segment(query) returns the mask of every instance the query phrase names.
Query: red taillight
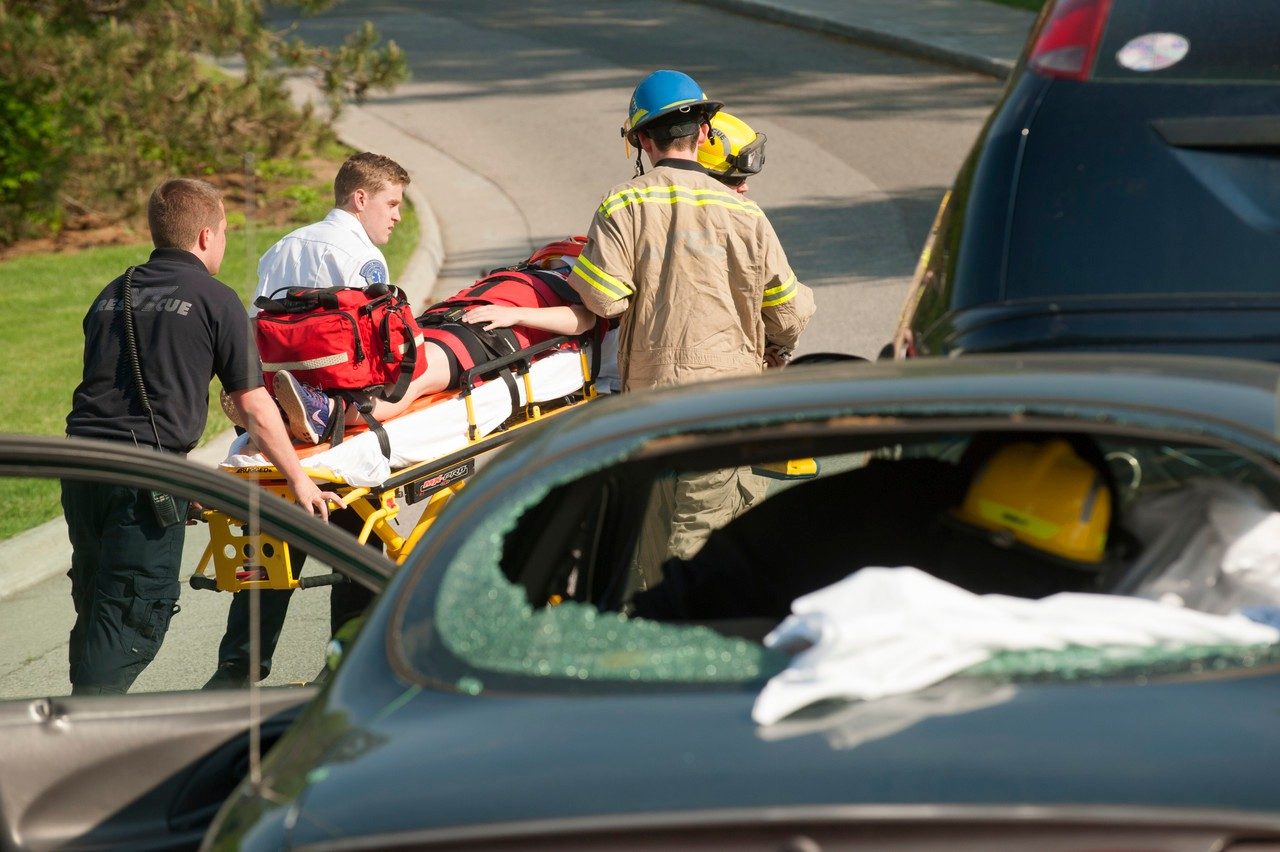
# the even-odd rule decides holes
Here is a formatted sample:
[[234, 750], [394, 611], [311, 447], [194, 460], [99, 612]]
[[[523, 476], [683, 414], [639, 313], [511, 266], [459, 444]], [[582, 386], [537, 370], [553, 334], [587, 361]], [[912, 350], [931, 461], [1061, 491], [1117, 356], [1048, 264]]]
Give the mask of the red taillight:
[[1091, 70], [1111, 6], [1111, 0], [1058, 0], [1041, 29], [1028, 60], [1029, 67], [1036, 72], [1062, 78], [1084, 80]]

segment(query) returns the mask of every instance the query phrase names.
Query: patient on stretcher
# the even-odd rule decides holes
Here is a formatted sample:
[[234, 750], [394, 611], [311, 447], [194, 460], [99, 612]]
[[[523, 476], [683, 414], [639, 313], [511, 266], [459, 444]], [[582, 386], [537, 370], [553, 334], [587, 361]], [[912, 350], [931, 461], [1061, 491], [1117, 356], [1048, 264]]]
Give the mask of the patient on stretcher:
[[457, 387], [461, 373], [478, 363], [498, 358], [559, 335], [579, 335], [601, 321], [587, 310], [567, 282], [568, 273], [586, 238], [577, 237], [548, 244], [517, 266], [495, 272], [430, 308], [417, 318], [425, 339], [425, 370], [411, 381], [402, 397], [394, 402], [373, 395], [363, 415], [355, 406], [346, 406], [324, 389], [305, 384], [285, 369], [274, 374], [273, 390], [293, 436], [303, 443], [318, 444], [330, 433], [335, 412], [344, 411], [345, 423], [354, 425], [367, 415], [380, 423], [398, 416], [423, 396]]

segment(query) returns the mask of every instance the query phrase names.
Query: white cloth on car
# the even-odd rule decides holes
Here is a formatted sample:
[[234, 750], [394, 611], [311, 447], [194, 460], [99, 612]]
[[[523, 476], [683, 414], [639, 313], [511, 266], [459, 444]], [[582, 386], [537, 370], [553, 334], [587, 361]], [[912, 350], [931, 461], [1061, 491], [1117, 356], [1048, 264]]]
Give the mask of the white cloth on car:
[[1177, 490], [1135, 503], [1126, 513], [1126, 526], [1143, 541], [1142, 554], [1131, 572], [1134, 580], [1120, 589], [1137, 596], [1181, 604], [1204, 612], [1227, 613], [1250, 605], [1273, 605], [1280, 602], [1280, 513], [1271, 510], [1254, 489], [1234, 483], [1204, 478], [1191, 480]]
[[1239, 615], [1214, 615], [1143, 599], [1110, 595], [1062, 593], [1037, 601], [998, 595], [976, 595], [911, 567], [891, 568], [868, 567], [826, 588], [798, 598], [792, 604], [792, 614], [764, 639], [767, 646], [785, 650], [803, 648], [786, 669], [770, 680], [753, 705], [753, 720], [769, 725], [812, 703], [826, 699], [873, 699], [922, 689], [981, 662], [999, 651], [1117, 646], [1268, 644], [1280, 640], [1280, 632]]

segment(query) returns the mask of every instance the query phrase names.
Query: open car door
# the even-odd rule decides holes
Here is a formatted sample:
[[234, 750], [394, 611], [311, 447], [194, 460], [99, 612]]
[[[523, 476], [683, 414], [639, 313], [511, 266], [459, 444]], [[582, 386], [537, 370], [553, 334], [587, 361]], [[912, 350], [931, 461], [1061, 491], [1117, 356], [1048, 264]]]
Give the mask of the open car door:
[[[185, 588], [159, 653], [125, 696], [69, 696], [67, 634], [75, 619], [67, 573], [71, 551], [59, 503], [60, 479], [159, 489], [231, 515], [309, 555], [307, 573], [338, 573], [377, 592], [395, 567], [375, 551], [246, 481], [167, 455], [92, 440], [0, 435], [0, 491], [10, 509], [11, 525], [0, 527], [0, 620], [4, 630], [0, 651], [0, 849], [195, 849], [218, 807], [239, 782], [255, 773], [258, 760], [316, 693], [315, 678], [324, 669], [329, 630], [326, 589], [310, 589], [294, 597], [267, 688], [201, 691], [215, 667], [230, 596]], [[201, 558], [208, 537], [203, 524], [188, 527], [180, 579], [185, 581]]]

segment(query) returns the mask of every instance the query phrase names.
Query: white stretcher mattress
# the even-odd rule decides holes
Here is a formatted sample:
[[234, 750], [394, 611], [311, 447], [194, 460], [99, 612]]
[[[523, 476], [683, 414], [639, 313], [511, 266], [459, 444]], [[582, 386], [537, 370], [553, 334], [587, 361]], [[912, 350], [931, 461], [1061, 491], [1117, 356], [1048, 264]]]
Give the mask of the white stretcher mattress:
[[[304, 469], [334, 477], [352, 486], [375, 486], [388, 479], [392, 471], [445, 456], [468, 445], [468, 424], [465, 402], [461, 396], [455, 396], [389, 420], [383, 424], [391, 446], [391, 459], [383, 457], [376, 433], [367, 431], [344, 439], [342, 443], [301, 459]], [[583, 387], [582, 361], [578, 350], [563, 350], [541, 357], [532, 364], [529, 375], [534, 402], [547, 402], [575, 393]], [[475, 412], [478, 437], [488, 435], [510, 417], [514, 410], [508, 384], [500, 379], [492, 379], [473, 389], [471, 397]], [[243, 434], [232, 443], [222, 467], [231, 469], [261, 467], [270, 464], [260, 453], [247, 452], [249, 437]], [[523, 380], [515, 378], [521, 404], [527, 403]]]

